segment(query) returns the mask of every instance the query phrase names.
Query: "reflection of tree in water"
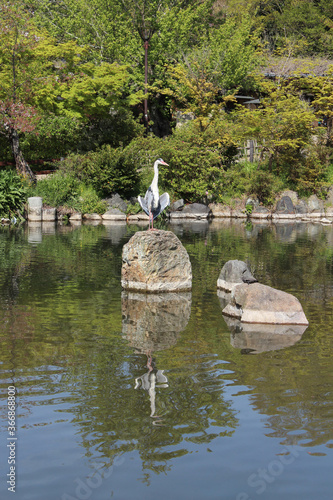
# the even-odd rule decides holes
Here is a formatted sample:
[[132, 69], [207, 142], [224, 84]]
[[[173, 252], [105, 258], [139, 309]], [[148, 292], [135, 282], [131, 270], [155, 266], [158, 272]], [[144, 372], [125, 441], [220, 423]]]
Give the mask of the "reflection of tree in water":
[[[81, 429], [80, 433], [88, 456], [96, 456], [96, 450], [111, 466], [115, 457], [128, 452], [135, 451], [139, 453], [143, 469], [159, 472], [168, 470], [171, 459], [189, 454], [189, 443], [196, 444], [208, 443], [219, 436], [231, 435], [237, 423], [231, 403], [223, 400], [223, 381], [217, 376], [214, 366], [216, 359], [204, 363], [193, 355], [193, 363], [187, 358], [184, 368], [165, 366], [164, 374], [168, 380], [168, 387], [158, 389], [157, 415], [162, 415], [163, 426], [152, 425], [151, 410], [151, 403], [145, 390], [136, 390], [133, 382], [147, 372], [147, 356], [142, 354], [128, 354], [128, 349], [121, 349], [119, 344], [115, 352], [111, 345], [92, 348], [87, 357], [75, 366], [68, 382], [75, 390], [72, 397], [73, 407], [71, 411], [75, 416], [74, 421]], [[156, 361], [158, 366], [158, 354]]]
[[[258, 354], [254, 356], [243, 356], [244, 362], [239, 368], [237, 378], [251, 388], [250, 402], [254, 409], [267, 418], [267, 436], [280, 438], [283, 445], [298, 445], [311, 448], [320, 445], [326, 445], [329, 449], [333, 438], [332, 419], [332, 392], [333, 380], [330, 357], [324, 354], [333, 351], [333, 339], [324, 331], [311, 327], [311, 320], [310, 326], [301, 339], [294, 345], [278, 351]], [[315, 335], [317, 340], [310, 344], [309, 339]], [[311, 345], [311, 355], [309, 355], [309, 345]]]
[[[230, 403], [223, 400], [224, 379], [216, 364], [216, 358], [189, 352], [181, 363], [173, 350], [182, 329], [186, 328], [191, 312], [191, 294], [165, 294], [161, 296], [138, 294], [122, 294], [123, 339], [118, 339], [118, 344], [91, 351], [87, 365], [79, 367], [79, 372], [71, 382], [77, 386], [76, 404], [74, 410], [76, 414], [75, 420], [83, 430], [82, 434], [88, 455], [96, 448], [112, 465], [115, 456], [136, 450], [140, 456], [143, 470], [158, 472], [167, 471], [171, 465], [170, 460], [188, 454], [193, 446], [208, 443], [219, 436], [230, 436], [238, 423]], [[159, 358], [160, 350], [168, 351], [168, 357]], [[128, 344], [136, 351], [129, 354]]]
[[[16, 340], [15, 365], [20, 368], [21, 392], [24, 384], [35, 391], [33, 395], [46, 395], [44, 404], [53, 405], [52, 399], [60, 400], [59, 417], [73, 419], [91, 461], [102, 460], [108, 468], [120, 453], [139, 452], [143, 470], [156, 472], [169, 470], [172, 458], [185, 455], [198, 445], [211, 442], [218, 436], [231, 435], [238, 422], [231, 401], [224, 401], [224, 383], [250, 387], [250, 404], [265, 418], [268, 435], [278, 437], [286, 444], [327, 443], [328, 448], [332, 439], [331, 419], [333, 379], [329, 354], [333, 352], [332, 324], [332, 255], [324, 256], [328, 248], [325, 232], [309, 245], [305, 235], [284, 247], [277, 243], [268, 228], [261, 231], [255, 245], [243, 238], [243, 225], [235, 230], [229, 225], [223, 233], [208, 233], [207, 245], [196, 236], [185, 235], [196, 281], [192, 294], [192, 305], [185, 301], [168, 312], [168, 306], [155, 303], [150, 306], [153, 318], [142, 309], [142, 315], [137, 313], [137, 324], [130, 315], [126, 332], [120, 325], [120, 287], [121, 247], [111, 246], [103, 228], [83, 228], [67, 235], [46, 236], [40, 246], [26, 248], [24, 252], [14, 237], [2, 247], [7, 256], [2, 264], [0, 293], [7, 288], [13, 268], [20, 270], [17, 286], [10, 291], [13, 308], [7, 337], [24, 333], [25, 337]], [[277, 351], [264, 352], [251, 356], [242, 356], [238, 348], [233, 348], [216, 299], [216, 279], [224, 262], [234, 257], [235, 247], [243, 261], [249, 255], [261, 274], [261, 281], [284, 290], [290, 288], [302, 290], [304, 305], [311, 325], [297, 344]], [[163, 426], [152, 426], [151, 403], [145, 390], [135, 390], [135, 380], [147, 373], [147, 348], [153, 357], [154, 369], [161, 370], [168, 380], [168, 387], [157, 388], [156, 414], [163, 417]], [[165, 311], [164, 330], [156, 329], [158, 310]], [[184, 319], [191, 306], [194, 313], [187, 327]], [[232, 366], [232, 373], [220, 369], [219, 360], [226, 361], [225, 368]], [[9, 343], [7, 339], [2, 345], [5, 356]], [[38, 260], [30, 254], [32, 249], [37, 252]], [[30, 328], [32, 341], [25, 339]], [[174, 329], [171, 320], [173, 316], [178, 329]], [[137, 303], [136, 311], [145, 305]]]
[[[223, 317], [231, 333], [230, 338], [230, 345], [244, 354], [250, 354], [239, 367], [237, 377], [244, 384], [252, 388], [251, 403], [254, 409], [267, 416], [267, 428], [271, 428], [270, 436], [281, 438], [284, 445], [293, 445], [314, 446], [324, 444], [330, 447], [329, 441], [333, 438], [330, 409], [332, 408], [332, 386], [333, 380], [328, 355], [333, 349], [333, 339], [327, 335], [327, 324], [333, 322], [328, 320], [327, 303], [322, 305], [322, 311], [318, 310], [313, 318], [309, 315], [310, 327], [291, 325], [246, 324], [232, 318]], [[217, 292], [222, 310], [226, 303], [225, 295]], [[324, 316], [326, 328], [319, 328], [320, 322]]]

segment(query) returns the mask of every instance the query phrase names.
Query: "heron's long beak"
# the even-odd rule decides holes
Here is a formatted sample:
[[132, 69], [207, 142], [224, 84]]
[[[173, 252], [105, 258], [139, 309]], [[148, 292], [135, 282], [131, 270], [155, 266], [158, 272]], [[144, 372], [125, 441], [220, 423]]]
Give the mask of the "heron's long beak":
[[164, 162], [160, 162], [164, 165], [169, 166], [169, 164], [167, 164], [167, 163], [163, 161]]

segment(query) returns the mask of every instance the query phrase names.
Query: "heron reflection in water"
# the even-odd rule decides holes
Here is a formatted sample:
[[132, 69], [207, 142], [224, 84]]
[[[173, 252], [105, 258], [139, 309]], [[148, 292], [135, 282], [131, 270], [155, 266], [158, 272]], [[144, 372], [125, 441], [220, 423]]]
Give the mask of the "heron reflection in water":
[[153, 425], [163, 425], [161, 423], [160, 416], [155, 415], [156, 407], [156, 388], [168, 388], [168, 379], [164, 374], [164, 370], [160, 370], [156, 369], [153, 365], [153, 361], [151, 355], [148, 355], [147, 360], [147, 365], [148, 371], [141, 376], [135, 379], [135, 389], [141, 388], [148, 392], [150, 401], [151, 412], [150, 417], [157, 419], [153, 423]]

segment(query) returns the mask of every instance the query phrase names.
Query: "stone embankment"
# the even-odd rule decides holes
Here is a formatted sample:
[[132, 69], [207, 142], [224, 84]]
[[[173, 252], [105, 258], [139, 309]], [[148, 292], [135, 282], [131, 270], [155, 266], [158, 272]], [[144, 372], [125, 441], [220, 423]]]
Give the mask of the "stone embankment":
[[[201, 203], [185, 204], [183, 200], [174, 201], [165, 213], [171, 222], [180, 222], [184, 220], [204, 220], [228, 218], [275, 221], [286, 221], [290, 220], [316, 222], [330, 225], [333, 221], [333, 185], [329, 190], [326, 200], [321, 200], [315, 195], [306, 198], [299, 198], [295, 191], [284, 191], [278, 196], [274, 207], [268, 208], [261, 205], [255, 197], [246, 197], [234, 200], [228, 205], [217, 203], [205, 204]], [[116, 194], [107, 199], [108, 210], [102, 215], [96, 213], [88, 214], [83, 214], [60, 208], [47, 208], [43, 206], [42, 198], [36, 197], [28, 198], [27, 219], [32, 222], [62, 220], [65, 215], [72, 224], [88, 221], [95, 224], [112, 222], [135, 223], [148, 224], [148, 217], [145, 213], [127, 214], [129, 204], [134, 205], [137, 199], [126, 201]]]

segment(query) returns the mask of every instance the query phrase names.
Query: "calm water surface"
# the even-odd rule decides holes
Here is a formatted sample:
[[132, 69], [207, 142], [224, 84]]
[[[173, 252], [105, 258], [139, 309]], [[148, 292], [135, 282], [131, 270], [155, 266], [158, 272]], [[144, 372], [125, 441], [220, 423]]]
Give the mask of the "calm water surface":
[[[122, 225], [69, 227], [27, 226], [15, 229], [0, 227], [1, 432], [0, 453], [0, 497], [22, 500], [191, 499], [252, 500], [259, 499], [326, 500], [331, 498], [333, 462], [333, 379], [332, 368], [333, 338], [333, 228], [313, 224], [249, 224], [228, 221], [164, 226], [176, 233], [189, 253], [193, 270], [193, 293], [164, 296], [145, 296], [121, 293], [120, 280], [122, 247], [135, 231], [146, 228]], [[297, 295], [311, 325], [302, 333], [231, 331], [223, 317], [215, 282], [223, 265], [229, 259], [247, 260], [258, 281]], [[17, 393], [17, 440], [10, 441], [7, 426], [7, 389], [14, 385]], [[14, 446], [16, 494], [9, 492], [7, 483], [11, 442]]]

